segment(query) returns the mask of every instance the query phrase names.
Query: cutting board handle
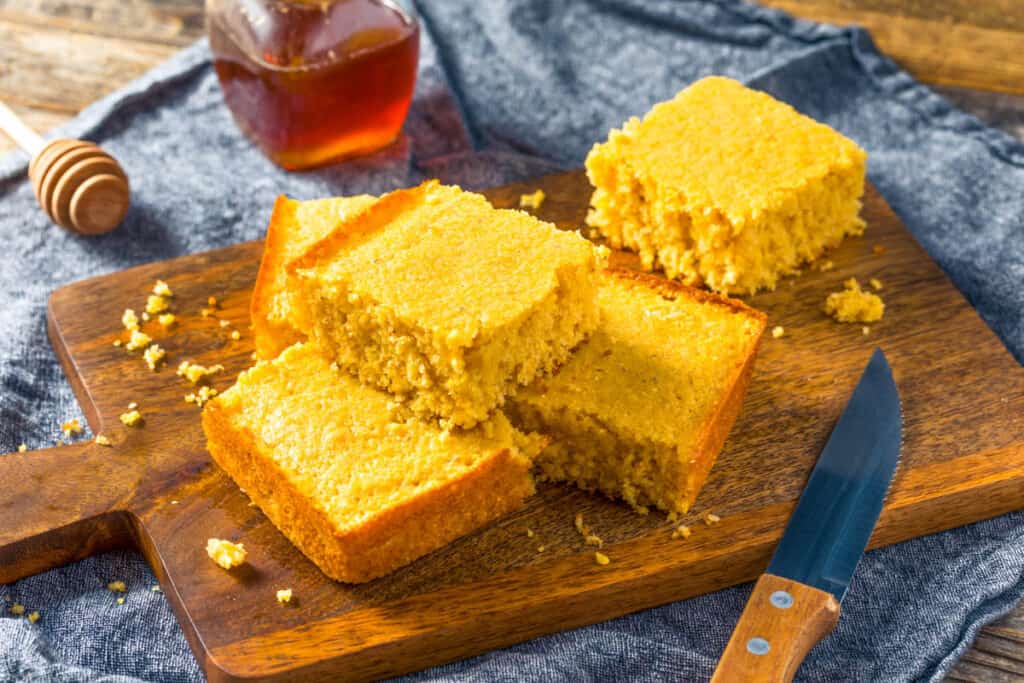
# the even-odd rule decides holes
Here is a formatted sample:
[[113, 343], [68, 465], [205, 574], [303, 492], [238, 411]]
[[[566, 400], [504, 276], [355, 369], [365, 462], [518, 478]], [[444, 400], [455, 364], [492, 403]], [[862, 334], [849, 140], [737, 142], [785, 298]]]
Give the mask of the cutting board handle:
[[133, 523], [125, 506], [136, 487], [139, 469], [114, 450], [88, 441], [37, 451], [0, 455], [0, 584], [5, 583], [86, 557], [99, 551], [131, 544]]
[[832, 594], [795, 581], [764, 573], [759, 579], [734, 630], [712, 678], [711, 683], [774, 683], [791, 681], [807, 653], [836, 626], [839, 616], [839, 605]]

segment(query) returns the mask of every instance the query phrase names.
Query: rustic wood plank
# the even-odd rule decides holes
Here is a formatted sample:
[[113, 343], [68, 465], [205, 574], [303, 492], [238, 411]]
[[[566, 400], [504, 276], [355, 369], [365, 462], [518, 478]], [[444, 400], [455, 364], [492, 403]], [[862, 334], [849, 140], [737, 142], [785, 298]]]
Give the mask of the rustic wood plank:
[[203, 0], [0, 0], [0, 20], [28, 27], [126, 39], [182, 47], [204, 35]]
[[[228, 369], [213, 382], [221, 390], [250, 362], [247, 305], [261, 245], [252, 243], [125, 271], [58, 290], [50, 300], [51, 337], [90, 425], [116, 442], [102, 454], [110, 470], [102, 498], [47, 457], [0, 458], [0, 476], [16, 504], [5, 507], [0, 535], [0, 582], [72, 558], [60, 552], [82, 533], [95, 548], [132, 542], [153, 565], [191, 645], [211, 680], [327, 678], [339, 671], [360, 678], [400, 673], [752, 579], [762, 571], [832, 425], [875, 344], [885, 347], [903, 395], [906, 437], [902, 464], [871, 545], [875, 547], [1024, 507], [1024, 421], [1024, 372], [909, 234], [873, 188], [865, 202], [867, 237], [847, 240], [832, 256], [835, 271], [812, 270], [750, 300], [787, 334], [762, 344], [744, 409], [694, 511], [693, 536], [684, 543], [670, 539], [671, 527], [660, 514], [638, 516], [623, 505], [562, 486], [546, 485], [515, 514], [372, 583], [352, 587], [329, 581], [280, 534], [206, 455], [196, 407], [181, 400], [192, 388], [173, 374], [177, 362], [222, 363]], [[160, 277], [173, 287], [180, 326], [166, 333], [152, 322], [145, 327], [168, 352], [167, 366], [156, 373], [112, 342], [123, 334], [118, 320], [124, 307], [139, 308], [152, 281]], [[820, 313], [821, 302], [849, 276], [882, 278], [888, 313], [865, 337], [858, 326], [841, 326]], [[580, 224], [589, 196], [587, 179], [579, 171], [489, 191], [496, 206], [514, 206], [520, 194], [542, 186], [549, 197], [538, 214], [567, 228]], [[210, 535], [242, 540], [251, 554], [247, 569], [227, 574], [204, 557], [203, 543]], [[578, 511], [605, 540], [611, 564], [601, 568], [572, 525]], [[147, 424], [138, 430], [121, 427], [117, 417], [132, 400], [139, 401]], [[221, 300], [226, 327], [197, 313], [211, 293]], [[28, 493], [41, 484], [67, 498], [59, 509]], [[274, 589], [292, 586], [298, 604], [285, 610], [273, 600]], [[695, 520], [710, 509], [723, 519], [711, 528]], [[620, 266], [636, 262], [634, 256], [615, 255]], [[950, 396], [948, 386], [954, 381], [964, 390]], [[243, 331], [242, 341], [231, 340], [232, 329]]]
[[969, 0], [953, 0], [941, 3], [927, 3], [922, 0], [873, 0], [855, 3], [848, 0], [762, 0], [764, 4], [783, 9], [799, 17], [836, 24], [859, 24], [869, 29], [878, 46], [919, 79], [932, 83], [1024, 94], [1024, 52], [1019, 48], [1024, 41], [1024, 6], [1012, 0], [988, 0], [984, 2]]

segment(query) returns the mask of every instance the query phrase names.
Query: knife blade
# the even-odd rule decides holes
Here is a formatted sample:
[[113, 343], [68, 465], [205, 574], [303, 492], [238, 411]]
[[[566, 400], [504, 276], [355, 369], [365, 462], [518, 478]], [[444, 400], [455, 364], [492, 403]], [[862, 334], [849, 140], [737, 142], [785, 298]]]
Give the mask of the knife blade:
[[816, 464], [765, 573], [759, 579], [715, 671], [712, 683], [731, 681], [790, 681], [809, 650], [830, 632], [838, 621], [840, 605], [873, 531], [898, 464], [902, 435], [902, 417], [899, 394], [888, 362], [881, 348], [875, 350]]

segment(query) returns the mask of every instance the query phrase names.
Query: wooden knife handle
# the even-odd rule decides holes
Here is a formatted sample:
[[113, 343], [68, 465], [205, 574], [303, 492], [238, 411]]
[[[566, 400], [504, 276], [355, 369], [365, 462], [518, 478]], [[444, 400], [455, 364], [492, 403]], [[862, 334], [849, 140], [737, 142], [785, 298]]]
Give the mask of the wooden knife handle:
[[801, 583], [766, 573], [759, 578], [728, 643], [711, 680], [712, 683], [770, 683], [791, 681], [807, 653], [835, 627], [839, 617], [839, 605], [832, 594]]

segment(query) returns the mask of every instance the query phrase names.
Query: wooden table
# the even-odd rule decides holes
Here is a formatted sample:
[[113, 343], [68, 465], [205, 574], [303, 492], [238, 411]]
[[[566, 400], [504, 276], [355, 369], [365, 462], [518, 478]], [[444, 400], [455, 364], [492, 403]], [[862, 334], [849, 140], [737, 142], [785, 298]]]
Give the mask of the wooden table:
[[[136, 77], [202, 35], [202, 0], [0, 0], [0, 97], [40, 132], [66, 122], [91, 102]], [[764, 0], [802, 17], [835, 23], [859, 23], [869, 28], [880, 47], [917, 77], [936, 86], [941, 93], [984, 120], [1024, 140], [1024, 40], [1024, 3], [1014, 0], [852, 0]], [[955, 667], [948, 680], [991, 683], [1024, 680], [1024, 604], [1005, 618], [983, 630], [970, 650]], [[12, 146], [5, 139], [0, 141], [0, 153]]]

